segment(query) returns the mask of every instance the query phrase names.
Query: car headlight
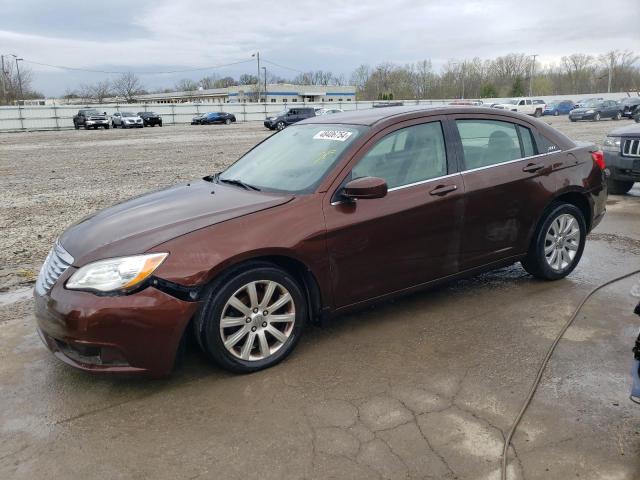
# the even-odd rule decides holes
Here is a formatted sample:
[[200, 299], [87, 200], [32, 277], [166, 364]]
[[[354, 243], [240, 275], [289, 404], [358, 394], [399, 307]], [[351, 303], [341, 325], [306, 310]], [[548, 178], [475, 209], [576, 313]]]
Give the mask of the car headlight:
[[592, 109], [590, 109], [584, 112], [587, 114], [595, 113], [594, 112], [594, 110]]
[[604, 141], [603, 144], [603, 148], [604, 150], [613, 151], [620, 151], [621, 139], [621, 137], [617, 136], [607, 136]]
[[101, 260], [85, 265], [73, 274], [66, 284], [66, 289], [79, 290], [93, 290], [103, 292], [109, 292], [119, 290], [126, 290], [138, 285], [150, 276], [162, 263], [169, 253], [153, 253], [147, 254]]

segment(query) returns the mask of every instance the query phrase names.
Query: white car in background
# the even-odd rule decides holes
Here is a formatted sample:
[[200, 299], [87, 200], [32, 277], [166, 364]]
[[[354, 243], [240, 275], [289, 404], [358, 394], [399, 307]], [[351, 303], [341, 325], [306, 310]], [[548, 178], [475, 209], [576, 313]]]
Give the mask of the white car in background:
[[122, 128], [143, 128], [144, 124], [142, 118], [135, 113], [131, 112], [115, 112], [111, 117], [111, 123], [113, 128], [121, 127]]
[[342, 109], [336, 108], [321, 108], [316, 110], [316, 116], [328, 115], [329, 114], [342, 113], [343, 111]]
[[495, 104], [493, 108], [509, 110], [510, 111], [519, 112], [537, 117], [541, 117], [546, 106], [544, 101], [538, 99], [524, 98], [516, 98]]

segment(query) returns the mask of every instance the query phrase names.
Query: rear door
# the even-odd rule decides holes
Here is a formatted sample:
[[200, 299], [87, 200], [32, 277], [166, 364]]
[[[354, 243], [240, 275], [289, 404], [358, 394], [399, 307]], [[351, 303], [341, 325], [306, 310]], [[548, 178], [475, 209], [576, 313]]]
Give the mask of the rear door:
[[[460, 174], [455, 172], [455, 150], [451, 150], [444, 116], [408, 121], [389, 127], [375, 135], [357, 154], [329, 191], [323, 203], [327, 229], [327, 241], [335, 303], [338, 308], [375, 298], [455, 273], [458, 269], [458, 258], [464, 198], [464, 190]], [[361, 199], [354, 202], [342, 201], [339, 194], [342, 185], [351, 179], [365, 176], [379, 177], [386, 180], [389, 190], [385, 197], [376, 199]]]
[[460, 265], [463, 270], [469, 269], [519, 255], [527, 250], [530, 232], [555, 191], [553, 172], [554, 153], [539, 152], [535, 140], [534, 127], [525, 121], [497, 115], [455, 115], [455, 132], [459, 135], [462, 177], [465, 187], [464, 232], [462, 236]]

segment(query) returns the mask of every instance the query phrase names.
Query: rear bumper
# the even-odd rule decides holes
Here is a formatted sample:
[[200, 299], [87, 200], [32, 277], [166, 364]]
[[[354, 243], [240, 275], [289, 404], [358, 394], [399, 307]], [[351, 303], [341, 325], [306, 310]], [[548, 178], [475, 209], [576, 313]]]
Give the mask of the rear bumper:
[[70, 365], [86, 371], [96, 372], [146, 374], [154, 376], [164, 376], [172, 371], [177, 350], [185, 328], [199, 306], [199, 302], [187, 302], [151, 287], [130, 295], [105, 297], [97, 296], [91, 293], [67, 290], [62, 287], [63, 281], [62, 277], [48, 295], [34, 294], [37, 328], [43, 342], [56, 357]]
[[618, 152], [605, 151], [605, 163], [610, 172], [610, 178], [614, 180], [640, 182], [640, 158], [624, 157]]

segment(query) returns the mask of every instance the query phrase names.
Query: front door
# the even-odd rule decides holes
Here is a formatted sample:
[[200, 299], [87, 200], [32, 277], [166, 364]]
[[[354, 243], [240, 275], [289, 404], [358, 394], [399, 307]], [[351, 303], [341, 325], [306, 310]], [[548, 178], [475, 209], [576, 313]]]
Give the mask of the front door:
[[[460, 174], [451, 172], [453, 151], [447, 149], [443, 127], [444, 117], [429, 117], [430, 121], [414, 120], [384, 130], [371, 139], [352, 161], [343, 176], [337, 180], [325, 199], [324, 206], [327, 230], [327, 241], [335, 304], [339, 308], [385, 295], [455, 273], [458, 269], [458, 256], [464, 192]], [[376, 199], [361, 199], [351, 202], [341, 200], [339, 190], [348, 180], [364, 176], [379, 177], [386, 180], [389, 190], [385, 197]]]

